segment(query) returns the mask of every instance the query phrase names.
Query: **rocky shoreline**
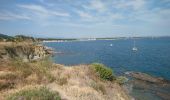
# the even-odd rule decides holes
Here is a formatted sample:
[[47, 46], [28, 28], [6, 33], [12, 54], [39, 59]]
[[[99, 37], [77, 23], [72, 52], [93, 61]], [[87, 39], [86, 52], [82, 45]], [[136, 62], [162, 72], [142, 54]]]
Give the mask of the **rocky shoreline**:
[[155, 77], [145, 73], [139, 72], [126, 72], [125, 74], [129, 76], [137, 79], [143, 81], [149, 82], [155, 84], [166, 85], [170, 84], [170, 81], [165, 79], [161, 77]]
[[[134, 90], [140, 91], [143, 95], [144, 94], [146, 93], [151, 94], [156, 97], [160, 98], [160, 100], [170, 100], [170, 81], [163, 78], [159, 77], [152, 76], [148, 74], [140, 72], [134, 72], [130, 71], [132, 72], [126, 72], [125, 75], [130, 78], [129, 82], [127, 83], [129, 88], [129, 86], [133, 86], [131, 88], [131, 93], [134, 94], [134, 93], [132, 93]], [[149, 100], [152, 98], [149, 99], [149, 97], [146, 97], [146, 100]], [[138, 99], [136, 96], [135, 98], [138, 100]]]

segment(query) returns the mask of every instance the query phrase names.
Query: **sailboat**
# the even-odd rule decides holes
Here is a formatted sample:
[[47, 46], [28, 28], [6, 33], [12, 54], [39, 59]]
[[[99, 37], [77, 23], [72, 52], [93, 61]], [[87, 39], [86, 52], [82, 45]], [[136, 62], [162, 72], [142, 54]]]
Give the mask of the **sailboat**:
[[138, 51], [137, 47], [135, 45], [135, 38], [134, 40], [134, 45], [132, 49], [134, 51]]

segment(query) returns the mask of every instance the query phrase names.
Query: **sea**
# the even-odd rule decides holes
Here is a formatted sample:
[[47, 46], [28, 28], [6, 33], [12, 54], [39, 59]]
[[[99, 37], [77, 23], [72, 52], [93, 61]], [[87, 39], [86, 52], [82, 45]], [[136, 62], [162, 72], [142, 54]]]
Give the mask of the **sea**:
[[[101, 63], [111, 68], [116, 75], [123, 75], [125, 72], [130, 71], [141, 72], [146, 73], [152, 75], [156, 77], [161, 77], [170, 80], [170, 37], [158, 37], [154, 38], [136, 38], [135, 41], [135, 46], [136, 46], [138, 50], [137, 51], [133, 51], [132, 49], [134, 45], [134, 39], [130, 38], [125, 38], [113, 40], [101, 40], [81, 41], [59, 42], [48, 42], [43, 44], [49, 47], [52, 47], [56, 52], [52, 59], [53, 59], [55, 63], [63, 64], [68, 66], [71, 65], [86, 64], [97, 63]], [[156, 95], [155, 95], [150, 91], [144, 91], [140, 88], [141, 89], [133, 89], [131, 95], [138, 99], [135, 100], [166, 100]], [[170, 91], [167, 92], [170, 93]]]

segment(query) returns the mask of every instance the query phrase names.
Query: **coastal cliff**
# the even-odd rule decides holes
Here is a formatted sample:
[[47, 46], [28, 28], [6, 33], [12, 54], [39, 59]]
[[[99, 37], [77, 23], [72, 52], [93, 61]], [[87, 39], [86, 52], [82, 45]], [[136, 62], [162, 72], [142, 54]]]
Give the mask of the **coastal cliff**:
[[[15, 45], [10, 43], [3, 46], [1, 45], [1, 56], [0, 63], [1, 61], [0, 70], [0, 100], [31, 100], [27, 98], [31, 98], [33, 100], [37, 100], [34, 94], [28, 92], [31, 91], [36, 91], [31, 89], [39, 88], [44, 87], [48, 89], [49, 91], [46, 90], [38, 92], [37, 95], [41, 95], [40, 92], [45, 92], [42, 94], [47, 94], [46, 92], [51, 93], [53, 91], [57, 92], [57, 99], [50, 99], [53, 100], [130, 100], [131, 98], [125, 91], [123, 87], [114, 79], [111, 80], [106, 77], [100, 76], [99, 73], [94, 70], [91, 65], [63, 66], [65, 65], [55, 64], [45, 57], [46, 56], [52, 54], [53, 51], [50, 49], [41, 45], [25, 44], [24, 43], [20, 44], [15, 44]], [[107, 72], [107, 68], [104, 68], [105, 73], [101, 75], [112, 75]], [[36, 60], [37, 56], [42, 59]], [[27, 90], [28, 94], [22, 93]], [[22, 58], [20, 59], [14, 59], [16, 58]], [[34, 60], [32, 63], [30, 60]], [[53, 96], [52, 94], [47, 96]], [[41, 97], [44, 95], [40, 96]]]
[[29, 61], [38, 59], [43, 58], [47, 56], [52, 54], [53, 52], [53, 50], [49, 48], [42, 45], [36, 45], [32, 43], [15, 43], [11, 42], [9, 43], [1, 43], [0, 46], [1, 44], [0, 53], [0, 58], [3, 59], [11, 59], [18, 58], [23, 60], [24, 61]]

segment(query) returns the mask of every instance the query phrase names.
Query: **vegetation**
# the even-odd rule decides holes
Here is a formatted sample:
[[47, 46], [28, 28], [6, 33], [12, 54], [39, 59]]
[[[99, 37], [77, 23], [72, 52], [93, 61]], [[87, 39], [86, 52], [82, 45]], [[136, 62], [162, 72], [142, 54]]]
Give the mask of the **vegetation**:
[[67, 78], [68, 77], [61, 77], [57, 79], [57, 83], [60, 85], [64, 85], [68, 83]]
[[27, 36], [21, 35], [16, 35], [15, 37], [15, 41], [19, 42], [26, 41], [30, 41], [35, 42], [37, 40], [35, 38]]
[[36, 39], [34, 38], [29, 36], [19, 35], [14, 36], [14, 37], [2, 34], [0, 34], [0, 41], [8, 42], [8, 41], [12, 42], [16, 41], [14, 42], [22, 42], [25, 41], [23, 42], [28, 41], [31, 42], [29, 41], [34, 42], [38, 39]]
[[9, 96], [8, 98], [7, 96], [7, 100], [61, 100], [61, 99], [58, 92], [56, 92], [48, 91], [50, 90], [45, 87], [43, 87], [39, 88], [37, 90], [37, 88], [25, 90], [22, 90]]
[[[11, 65], [5, 67], [4, 71], [5, 74], [0, 73], [0, 84], [4, 81], [5, 81], [2, 85], [2, 90], [0, 90], [0, 96], [0, 100], [60, 100], [60, 96], [57, 94], [60, 93], [63, 97], [61, 98], [69, 100], [70, 98], [74, 98], [78, 100], [97, 100], [100, 98], [103, 100], [111, 100], [115, 98], [129, 98], [126, 95], [119, 91], [122, 91], [117, 84], [113, 84], [113, 82], [101, 80], [101, 77], [98, 77], [98, 73], [100, 73], [96, 71], [97, 67], [100, 65], [101, 69], [104, 67], [104, 69], [108, 69], [106, 66], [102, 65], [102, 64], [83, 65], [68, 67], [58, 64], [52, 64], [50, 60], [47, 58], [42, 60], [30, 62], [24, 62], [19, 59], [14, 60]], [[48, 80], [50, 80], [55, 80], [52, 82]], [[44, 87], [47, 85], [48, 89]], [[43, 87], [41, 88], [34, 88], [36, 87]], [[53, 92], [50, 90], [56, 91], [58, 92]], [[111, 75], [109, 74], [105, 74], [109, 76]], [[112, 77], [114, 76], [112, 72]], [[117, 97], [117, 95], [121, 96]], [[130, 99], [126, 99], [124, 100], [128, 100]], [[109, 79], [111, 78], [106, 78]]]
[[120, 84], [121, 85], [127, 82], [129, 80], [127, 78], [123, 76], [120, 76], [116, 78], [116, 82]]
[[106, 94], [106, 90], [104, 85], [102, 83], [92, 82], [91, 82], [90, 86], [96, 90], [97, 91], [99, 91], [103, 93], [104, 94]]
[[14, 87], [14, 83], [12, 82], [0, 82], [0, 90], [12, 88]]
[[[89, 65], [81, 65], [69, 67], [65, 67], [64, 65], [57, 64], [53, 64], [51, 60], [47, 56], [47, 58], [32, 60], [28, 61], [21, 59], [24, 53], [24, 58], [29, 56], [33, 51], [29, 50], [31, 46], [25, 47], [26, 43], [20, 42], [25, 40], [25, 37], [21, 36], [17, 36], [17, 41], [13, 42], [1, 42], [1, 45], [6, 45], [2, 48], [7, 49], [8, 53], [14, 55], [14, 56], [19, 55], [16, 57], [9, 56], [10, 59], [6, 60], [4, 59], [0, 59], [0, 72], [1, 70], [0, 77], [0, 100], [56, 100], [60, 100], [59, 92], [63, 97], [61, 98], [69, 100], [71, 98], [79, 100], [97, 100], [100, 98], [103, 100], [109, 100], [117, 98], [128, 98], [125, 94], [121, 93], [121, 89], [117, 85], [119, 84], [112, 84], [115, 82], [109, 82], [116, 78], [111, 69], [102, 64], [96, 63]], [[16, 51], [14, 48], [15, 44], [22, 44]], [[116, 81], [122, 83], [122, 78], [117, 78]], [[7, 43], [8, 43], [9, 48], [6, 48]], [[58, 92], [53, 92], [49, 90], [57, 91]], [[25, 52], [20, 52], [24, 49]], [[35, 88], [35, 86], [39, 87], [41, 88]], [[102, 81], [106, 79], [108, 81]], [[48, 88], [44, 87], [47, 86]], [[16, 42], [19, 41], [19, 43]], [[116, 96], [119, 95], [119, 97]], [[126, 99], [124, 100], [130, 100]]]
[[1, 34], [0, 35], [0, 41], [5, 41], [3, 40], [8, 41], [12, 41], [13, 39], [13, 37], [7, 35]]
[[24, 62], [20, 59], [16, 59], [12, 60], [11, 67], [11, 69], [17, 73], [21, 80], [22, 78], [23, 80], [29, 76], [33, 74], [35, 74], [38, 78], [37, 82], [38, 81], [41, 81], [45, 79], [47, 81], [53, 81], [54, 79], [54, 78], [50, 73], [51, 67], [52, 69], [52, 64], [51, 60], [48, 59], [50, 58], [45, 58], [38, 61], [30, 62]]
[[91, 66], [93, 67], [91, 68], [94, 68], [97, 73], [100, 77], [102, 79], [112, 81], [114, 78], [115, 80], [115, 75], [113, 73], [112, 69], [109, 68], [102, 64], [97, 63], [93, 63]]
[[24, 62], [20, 59], [12, 59], [10, 63], [5, 67], [4, 68], [4, 69], [8, 69], [8, 71], [4, 71], [3, 73], [0, 73], [0, 91], [2, 90], [14, 88], [19, 84], [21, 84], [25, 85], [33, 83], [37, 84], [42, 83], [47, 83], [52, 82], [56, 79], [50, 72], [52, 68], [52, 64], [51, 60], [48, 59], [50, 58], [46, 58], [38, 61], [30, 62]]
[[60, 41], [60, 40], [67, 41], [75, 41], [78, 39], [70, 38], [35, 38], [28, 36], [22, 35], [18, 35], [14, 36], [14, 37], [2, 34], [0, 34], [0, 41], [6, 41], [4, 42], [8, 41], [15, 42], [13, 41], [18, 42], [27, 42], [25, 41], [29, 42], [32, 41], [30, 42], [43, 41], [44, 40], [51, 41], [55, 40]]
[[78, 39], [70, 38], [64, 38], [66, 39], [62, 38], [38, 38], [38, 40], [45, 41], [43, 40], [50, 41], [55, 41], [53, 40], [58, 41], [62, 40], [65, 41], [76, 41]]

